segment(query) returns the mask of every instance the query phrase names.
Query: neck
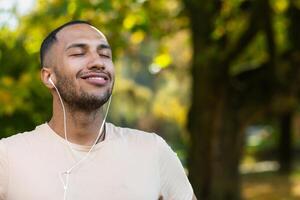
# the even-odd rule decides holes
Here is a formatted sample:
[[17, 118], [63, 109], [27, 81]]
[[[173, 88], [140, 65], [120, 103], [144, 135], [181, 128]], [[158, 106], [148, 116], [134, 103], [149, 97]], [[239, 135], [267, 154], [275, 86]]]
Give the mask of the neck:
[[[95, 141], [99, 133], [101, 126], [103, 122], [103, 113], [101, 108], [90, 112], [79, 110], [70, 109], [67, 105], [64, 105], [66, 113], [66, 125], [67, 137], [69, 142], [81, 145], [85, 145], [92, 146]], [[53, 105], [53, 116], [49, 122], [49, 126], [59, 135], [65, 139], [64, 125], [64, 121], [63, 112], [60, 102], [54, 100]], [[96, 142], [101, 142], [105, 137], [100, 137], [99, 141]], [[103, 127], [102, 136], [104, 133], [105, 127]]]

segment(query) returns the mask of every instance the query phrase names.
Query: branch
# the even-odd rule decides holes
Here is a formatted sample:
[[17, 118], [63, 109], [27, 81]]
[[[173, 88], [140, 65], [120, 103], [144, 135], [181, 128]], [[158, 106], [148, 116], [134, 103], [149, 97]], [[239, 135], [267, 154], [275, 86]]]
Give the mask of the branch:
[[225, 52], [225, 54], [222, 60], [222, 66], [224, 67], [223, 72], [227, 72], [229, 71], [230, 63], [238, 57], [251, 42], [259, 31], [264, 28], [265, 15], [267, 14], [266, 9], [268, 12], [268, 2], [264, 0], [263, 1], [259, 0], [254, 0], [252, 6], [253, 6], [249, 22], [249, 24], [246, 30], [241, 35], [232, 48], [231, 48]]

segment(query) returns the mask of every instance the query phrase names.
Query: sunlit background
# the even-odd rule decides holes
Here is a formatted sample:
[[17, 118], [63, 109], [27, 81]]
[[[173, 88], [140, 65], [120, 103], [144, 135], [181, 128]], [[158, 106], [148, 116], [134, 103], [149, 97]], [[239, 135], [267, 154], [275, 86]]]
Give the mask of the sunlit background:
[[20, 23], [16, 15], [25, 15], [29, 13], [33, 8], [35, 4], [35, 0], [1, 0], [0, 3], [0, 24], [2, 25], [6, 25], [10, 27], [12, 29], [16, 28], [19, 24]]
[[[132, 0], [122, 1], [88, 0], [84, 1], [74, 0], [0, 0], [0, 138], [33, 129], [36, 125], [49, 120], [51, 113], [51, 95], [39, 80], [39, 48], [42, 40], [51, 30], [72, 19], [87, 19], [105, 33], [112, 47], [117, 78], [108, 120], [118, 125], [141, 129], [161, 135], [174, 149], [188, 172], [189, 168], [190, 149], [196, 137], [192, 137], [188, 129], [189, 120], [197, 118], [200, 122], [203, 118], [188, 113], [195, 95], [201, 94], [203, 98], [215, 97], [213, 91], [196, 88], [193, 74], [198, 72], [192, 68], [196, 62], [213, 67], [214, 61], [218, 59], [222, 60], [226, 55], [226, 49], [233, 49], [241, 41], [241, 53], [230, 61], [230, 67], [228, 71], [230, 84], [235, 89], [233, 93], [228, 93], [228, 99], [239, 103], [233, 105], [244, 105], [246, 109], [239, 112], [237, 118], [246, 121], [240, 125], [242, 132], [241, 143], [243, 143], [242, 152], [238, 168], [241, 179], [241, 191], [243, 199], [254, 200], [300, 199], [300, 165], [299, 158], [300, 146], [299, 83], [296, 79], [297, 70], [293, 71], [293, 66], [299, 66], [300, 50], [300, 40], [297, 36], [300, 19], [300, 0], [268, 0], [270, 10], [259, 10], [259, 0], [231, 0], [217, 1], [219, 6], [211, 23], [211, 32], [207, 36], [203, 31], [201, 51], [195, 52], [191, 16], [184, 3], [190, 1], [170, 0]], [[241, 37], [250, 23], [256, 8], [264, 16], [272, 15], [270, 29], [266, 28], [267, 22], [261, 26], [259, 21], [252, 22], [254, 36], [248, 42], [246, 37]], [[211, 85], [217, 84], [222, 81], [218, 76], [210, 82], [208, 77], [204, 77], [196, 83]], [[203, 8], [197, 12], [202, 16], [209, 16]], [[253, 116], [246, 118], [244, 112], [253, 111]], [[221, 68], [224, 63], [220, 62], [218, 68], [214, 72]], [[216, 114], [216, 121], [223, 116]], [[200, 71], [200, 76], [208, 71]], [[193, 154], [201, 156], [200, 151]], [[198, 55], [197, 59], [193, 59], [193, 55]], [[275, 94], [268, 96], [273, 90]], [[271, 69], [276, 65], [275, 72]], [[277, 82], [272, 82], [275, 76]], [[226, 122], [226, 116], [221, 119]], [[200, 192], [200, 187], [194, 189]], [[240, 98], [244, 102], [239, 104]], [[210, 2], [204, 0], [198, 2]], [[264, 88], [263, 92], [257, 92]]]

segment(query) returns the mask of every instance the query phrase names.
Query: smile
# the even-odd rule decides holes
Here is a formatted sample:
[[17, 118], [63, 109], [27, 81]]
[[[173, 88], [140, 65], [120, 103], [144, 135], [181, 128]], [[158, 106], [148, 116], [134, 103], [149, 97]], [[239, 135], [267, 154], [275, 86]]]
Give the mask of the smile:
[[96, 73], [92, 72], [94, 73], [89, 73], [85, 74], [80, 77], [81, 78], [85, 80], [90, 84], [98, 86], [102, 86], [106, 85], [109, 80], [109, 76], [107, 74], [103, 73]]

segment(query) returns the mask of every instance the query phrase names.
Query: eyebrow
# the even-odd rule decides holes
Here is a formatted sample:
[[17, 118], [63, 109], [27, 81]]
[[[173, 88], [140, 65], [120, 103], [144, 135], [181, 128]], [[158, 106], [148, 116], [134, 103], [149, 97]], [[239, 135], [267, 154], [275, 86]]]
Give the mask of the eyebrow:
[[[65, 49], [67, 50], [73, 48], [86, 48], [87, 46], [87, 44], [81, 43], [75, 43], [73, 44], [72, 44]], [[101, 44], [97, 46], [98, 51], [99, 50], [104, 49], [110, 49], [111, 51], [111, 49], [110, 45], [106, 44]]]
[[73, 48], [84, 48], [88, 45], [81, 43], [76, 43], [72, 44], [65, 49], [67, 50]]

